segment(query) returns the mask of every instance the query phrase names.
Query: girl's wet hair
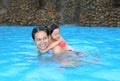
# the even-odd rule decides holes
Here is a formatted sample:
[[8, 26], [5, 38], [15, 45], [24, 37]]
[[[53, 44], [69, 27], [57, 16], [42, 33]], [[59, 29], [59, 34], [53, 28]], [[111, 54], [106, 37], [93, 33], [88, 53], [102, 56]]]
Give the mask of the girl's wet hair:
[[42, 26], [38, 26], [34, 28], [33, 27], [32, 34], [33, 41], [35, 38], [35, 34], [40, 31], [44, 31], [47, 35], [48, 37], [49, 35], [49, 31], [47, 26], [45, 25], [40, 25]]
[[59, 28], [59, 25], [58, 25], [54, 23], [55, 24], [51, 24], [49, 28], [49, 34], [51, 35], [55, 29]]

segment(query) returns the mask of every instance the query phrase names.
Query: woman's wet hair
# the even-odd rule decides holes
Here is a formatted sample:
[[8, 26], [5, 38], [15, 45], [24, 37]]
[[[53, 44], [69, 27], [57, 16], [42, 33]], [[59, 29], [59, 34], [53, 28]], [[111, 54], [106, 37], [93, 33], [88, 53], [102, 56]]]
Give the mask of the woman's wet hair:
[[49, 28], [49, 34], [51, 35], [55, 29], [59, 28], [59, 25], [58, 25], [54, 23], [55, 24], [51, 24]]
[[33, 40], [35, 39], [35, 35], [37, 32], [44, 31], [47, 35], [48, 37], [49, 35], [49, 31], [47, 26], [45, 25], [40, 25], [42, 26], [38, 26], [34, 28], [33, 28], [32, 32], [32, 36]]

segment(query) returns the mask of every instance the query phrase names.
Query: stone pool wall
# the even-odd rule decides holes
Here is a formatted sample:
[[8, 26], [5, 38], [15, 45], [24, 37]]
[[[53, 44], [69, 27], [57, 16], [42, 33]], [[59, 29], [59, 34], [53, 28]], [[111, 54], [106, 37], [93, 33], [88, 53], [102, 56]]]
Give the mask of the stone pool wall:
[[54, 23], [63, 24], [74, 24], [84, 26], [101, 26], [120, 27], [120, 0], [0, 0], [0, 25], [37, 25]]

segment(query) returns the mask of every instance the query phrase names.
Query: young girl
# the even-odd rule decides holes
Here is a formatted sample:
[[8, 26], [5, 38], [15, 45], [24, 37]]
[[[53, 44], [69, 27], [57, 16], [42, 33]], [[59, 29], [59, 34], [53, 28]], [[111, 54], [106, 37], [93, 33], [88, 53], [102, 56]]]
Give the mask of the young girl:
[[52, 24], [49, 28], [50, 38], [51, 36], [51, 41], [52, 43], [58, 41], [61, 37], [63, 39], [59, 44], [60, 47], [66, 50], [73, 51], [73, 48], [71, 46], [67, 45], [67, 43], [66, 42], [60, 34], [60, 29], [58, 25], [56, 24]]

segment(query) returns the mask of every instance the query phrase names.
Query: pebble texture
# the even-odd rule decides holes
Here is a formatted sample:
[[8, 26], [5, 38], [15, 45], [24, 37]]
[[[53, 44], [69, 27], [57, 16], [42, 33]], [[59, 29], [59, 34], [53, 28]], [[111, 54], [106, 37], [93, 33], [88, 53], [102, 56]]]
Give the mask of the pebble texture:
[[74, 24], [84, 26], [103, 26], [116, 27], [120, 27], [120, 0], [0, 0], [0, 25], [37, 25], [54, 23], [63, 24]]

